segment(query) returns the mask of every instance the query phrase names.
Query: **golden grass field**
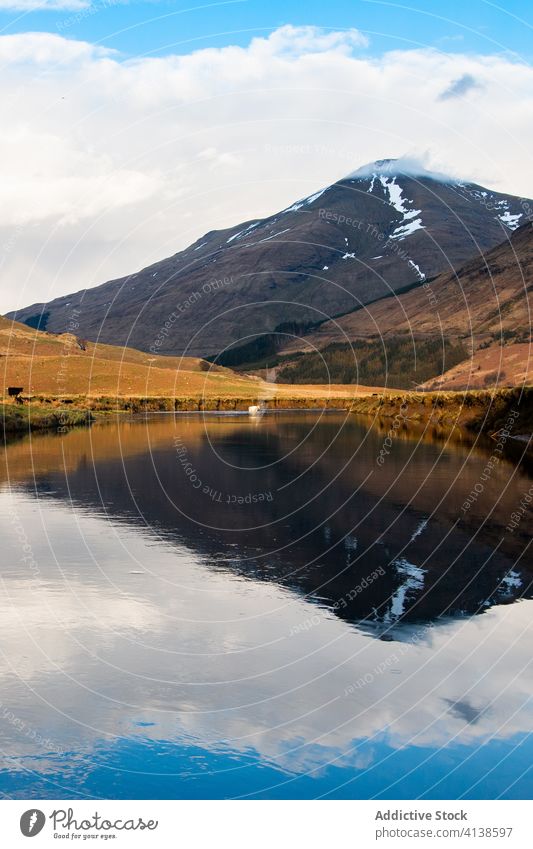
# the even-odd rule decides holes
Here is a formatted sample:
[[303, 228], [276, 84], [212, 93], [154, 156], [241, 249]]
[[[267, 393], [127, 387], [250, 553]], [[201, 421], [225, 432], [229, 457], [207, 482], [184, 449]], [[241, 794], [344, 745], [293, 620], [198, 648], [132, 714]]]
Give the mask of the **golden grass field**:
[[248, 399], [336, 397], [355, 397], [377, 391], [371, 387], [345, 386], [298, 386], [267, 383], [254, 376], [239, 375], [229, 369], [211, 365], [198, 358], [156, 356], [128, 348], [122, 348], [89, 342], [85, 343], [86, 350], [82, 350], [76, 337], [71, 334], [56, 335], [32, 329], [24, 325], [0, 317], [0, 360], [3, 389], [0, 393], [6, 396], [8, 386], [23, 387], [23, 397], [45, 396], [56, 399], [68, 398], [129, 397], [193, 398], [202, 399]]

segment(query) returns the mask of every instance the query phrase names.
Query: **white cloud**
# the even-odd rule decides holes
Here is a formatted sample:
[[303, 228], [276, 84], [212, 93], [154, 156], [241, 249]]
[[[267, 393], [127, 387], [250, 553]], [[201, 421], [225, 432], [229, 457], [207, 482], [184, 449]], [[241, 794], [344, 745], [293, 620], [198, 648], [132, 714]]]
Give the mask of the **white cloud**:
[[0, 0], [0, 10], [27, 11], [32, 11], [36, 10], [43, 11], [81, 10], [90, 6], [89, 0]]
[[[449, 54], [430, 49], [392, 51], [378, 58], [365, 55], [365, 39], [356, 31], [326, 32], [317, 28], [284, 26], [263, 38], [253, 38], [249, 45], [202, 49], [190, 54], [127, 60], [93, 45], [42, 32], [0, 37], [2, 120], [0, 137], [0, 257], [3, 278], [1, 311], [117, 277], [175, 252], [207, 231], [270, 213], [373, 160], [429, 152], [424, 164], [430, 169], [474, 179], [501, 190], [533, 197], [533, 167], [527, 146], [533, 130], [533, 68], [505, 57]], [[475, 79], [475, 97], [438, 98], [459, 79]]]
[[31, 133], [28, 127], [9, 134], [0, 135], [0, 161], [11, 163], [10, 172], [5, 174], [0, 184], [0, 205], [5, 211], [3, 217], [15, 226], [54, 219], [62, 225], [75, 224], [85, 219], [97, 217], [108, 210], [140, 202], [162, 188], [163, 182], [154, 169], [151, 173], [118, 167], [110, 157], [77, 147], [70, 139], [46, 133]]
[[314, 26], [299, 26], [286, 25], [277, 29], [267, 38], [254, 38], [251, 43], [250, 50], [265, 55], [289, 55], [296, 56], [306, 52], [314, 53], [316, 52], [333, 51], [348, 53], [355, 47], [368, 47], [368, 39], [357, 30], [352, 28], [344, 31], [323, 31]]
[[28, 67], [44, 65], [43, 72], [49, 72], [53, 70], [55, 65], [65, 66], [79, 61], [111, 55], [112, 51], [81, 41], [68, 40], [59, 35], [35, 32], [25, 33], [0, 37], [0, 61], [3, 65], [10, 66], [22, 65], [26, 67], [19, 70], [22, 79], [28, 73]]

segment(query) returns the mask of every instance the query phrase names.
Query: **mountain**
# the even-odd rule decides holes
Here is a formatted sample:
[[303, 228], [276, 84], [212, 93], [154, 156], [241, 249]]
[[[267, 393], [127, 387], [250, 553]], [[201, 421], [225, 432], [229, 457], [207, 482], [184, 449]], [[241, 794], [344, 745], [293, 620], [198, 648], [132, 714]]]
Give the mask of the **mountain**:
[[215, 355], [230, 345], [244, 345], [258, 335], [277, 330], [290, 336], [308, 329], [309, 324], [343, 313], [453, 268], [501, 242], [532, 214], [533, 202], [416, 168], [404, 160], [380, 160], [264, 219], [249, 221], [226, 230], [210, 232], [188, 248], [135, 274], [41, 304], [35, 304], [10, 315], [18, 320], [54, 332], [65, 332], [75, 309], [80, 333], [90, 339], [166, 354]]
[[[354, 373], [354, 354], [350, 347], [374, 344], [381, 349], [397, 349], [401, 339], [418, 357], [430, 339], [438, 344], [442, 361], [444, 344], [461, 344], [464, 355], [460, 362], [425, 382], [428, 388], [474, 388], [496, 384], [515, 385], [533, 382], [533, 359], [531, 355], [531, 339], [533, 304], [533, 225], [527, 222], [511, 234], [509, 238], [482, 256], [473, 258], [455, 272], [446, 272], [398, 296], [387, 297], [331, 321], [325, 322], [304, 338], [290, 341], [280, 353], [286, 356], [319, 350], [321, 356], [311, 353], [297, 361], [299, 371], [309, 380], [308, 370], [313, 364], [309, 357], [328, 362], [333, 353], [338, 360], [342, 350], [351, 360]], [[285, 380], [289, 374], [282, 371], [278, 379]], [[328, 376], [323, 364], [322, 382]], [[389, 358], [389, 369], [394, 368], [393, 358]]]

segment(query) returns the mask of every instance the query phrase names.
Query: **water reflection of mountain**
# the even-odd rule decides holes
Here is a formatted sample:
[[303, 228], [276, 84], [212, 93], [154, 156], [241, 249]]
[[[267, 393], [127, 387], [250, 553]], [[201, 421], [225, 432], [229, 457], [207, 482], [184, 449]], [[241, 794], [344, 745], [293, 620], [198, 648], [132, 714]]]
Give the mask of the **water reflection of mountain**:
[[531, 568], [520, 555], [532, 525], [527, 515], [513, 536], [504, 531], [519, 498], [531, 486], [528, 477], [500, 459], [466, 512], [460, 507], [481, 482], [490, 452], [459, 446], [396, 437], [382, 467], [375, 462], [383, 445], [383, 433], [334, 414], [319, 422], [311, 414], [263, 419], [259, 425], [244, 419], [164, 419], [97, 428], [75, 434], [75, 448], [65, 439], [45, 435], [33, 441], [33, 454], [38, 457], [48, 450], [56, 460], [37, 468], [34, 484], [29, 463], [24, 476], [14, 459], [19, 485], [44, 497], [73, 502], [190, 548], [213, 569], [222, 569], [262, 581], [273, 581], [331, 607], [340, 618], [400, 639], [406, 627], [453, 616], [479, 613], [491, 606], [530, 596]]

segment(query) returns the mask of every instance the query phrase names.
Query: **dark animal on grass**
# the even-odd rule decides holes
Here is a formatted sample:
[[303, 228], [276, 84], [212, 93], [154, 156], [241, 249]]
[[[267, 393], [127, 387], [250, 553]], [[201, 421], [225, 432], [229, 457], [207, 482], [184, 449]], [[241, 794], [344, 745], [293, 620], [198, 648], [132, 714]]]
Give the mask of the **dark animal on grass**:
[[23, 391], [23, 387], [8, 387], [8, 397], [13, 398], [14, 398], [20, 403], [21, 401], [20, 396]]

